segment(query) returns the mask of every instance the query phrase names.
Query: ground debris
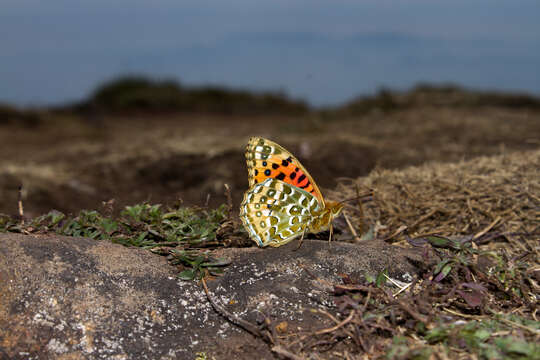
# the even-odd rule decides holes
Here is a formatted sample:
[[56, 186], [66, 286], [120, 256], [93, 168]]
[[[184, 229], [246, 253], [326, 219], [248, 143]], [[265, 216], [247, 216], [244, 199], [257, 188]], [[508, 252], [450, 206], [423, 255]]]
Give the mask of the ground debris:
[[400, 171], [380, 170], [373, 171], [368, 177], [351, 180], [342, 180], [336, 189], [328, 196], [339, 200], [353, 198], [357, 192], [357, 188], [373, 191], [373, 197], [368, 201], [364, 201], [361, 218], [355, 205], [346, 203], [346, 214], [353, 224], [366, 224], [377, 230], [377, 238], [384, 239], [391, 243], [407, 244], [407, 236], [413, 238], [435, 235], [460, 237], [472, 235], [475, 243], [479, 246], [486, 244], [498, 247], [503, 246], [514, 255], [528, 251], [537, 253], [540, 233], [538, 209], [540, 205], [540, 150], [526, 152], [520, 152], [492, 157], [480, 157], [470, 161], [453, 164], [429, 164]]

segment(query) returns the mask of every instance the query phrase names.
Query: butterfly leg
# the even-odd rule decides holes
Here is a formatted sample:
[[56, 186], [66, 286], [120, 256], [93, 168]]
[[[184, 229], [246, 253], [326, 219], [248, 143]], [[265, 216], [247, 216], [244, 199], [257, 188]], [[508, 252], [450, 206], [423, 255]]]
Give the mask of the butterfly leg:
[[304, 227], [301, 237], [299, 241], [299, 243], [297, 247], [294, 251], [298, 250], [301, 247], [305, 233], [306, 229], [306, 227]]
[[328, 240], [330, 244], [333, 234], [333, 225], [334, 224], [330, 223], [329, 228], [329, 238]]

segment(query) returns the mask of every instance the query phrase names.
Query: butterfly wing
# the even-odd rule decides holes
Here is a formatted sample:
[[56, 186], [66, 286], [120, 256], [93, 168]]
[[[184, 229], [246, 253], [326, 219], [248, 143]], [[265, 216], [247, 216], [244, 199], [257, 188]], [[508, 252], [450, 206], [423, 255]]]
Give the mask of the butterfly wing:
[[314, 195], [288, 183], [273, 178], [269, 178], [256, 184], [245, 193], [240, 212], [240, 217], [251, 238], [261, 247], [270, 246], [277, 247], [289, 242], [303, 233], [305, 229], [309, 227], [314, 218], [313, 214], [317, 213], [322, 209], [320, 203]]
[[260, 183], [269, 178], [273, 178], [294, 186], [299, 188], [313, 195], [320, 203], [324, 208], [324, 202], [322, 194], [318, 187], [308, 172], [296, 158], [288, 151], [276, 143], [266, 139], [258, 137], [254, 137], [249, 140], [246, 150], [246, 156], [248, 171], [249, 184], [250, 190], [256, 184]]

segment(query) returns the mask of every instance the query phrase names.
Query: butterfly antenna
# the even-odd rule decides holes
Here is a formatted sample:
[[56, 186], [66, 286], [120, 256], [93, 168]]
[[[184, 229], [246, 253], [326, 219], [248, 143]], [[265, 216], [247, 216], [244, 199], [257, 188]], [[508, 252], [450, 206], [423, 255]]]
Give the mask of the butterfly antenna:
[[349, 201], [358, 200], [363, 198], [369, 196], [373, 195], [373, 191], [370, 191], [363, 194], [359, 194], [356, 196], [352, 198], [346, 199], [339, 202], [338, 203], [338, 204], [342, 204]]

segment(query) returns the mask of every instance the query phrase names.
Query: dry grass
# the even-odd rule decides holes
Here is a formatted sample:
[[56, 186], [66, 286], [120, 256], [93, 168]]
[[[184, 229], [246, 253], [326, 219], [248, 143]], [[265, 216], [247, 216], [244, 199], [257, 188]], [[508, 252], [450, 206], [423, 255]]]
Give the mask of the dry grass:
[[362, 221], [364, 227], [376, 224], [377, 236], [393, 242], [405, 242], [405, 234], [415, 237], [436, 234], [446, 236], [471, 236], [485, 239], [479, 243], [495, 240], [502, 240], [506, 247], [509, 243], [515, 251], [539, 251], [540, 227], [540, 150], [490, 157], [481, 157], [465, 162], [453, 164], [443, 164], [437, 163], [408, 168], [402, 171], [375, 170], [368, 177], [355, 180], [341, 180], [339, 185], [329, 196], [339, 200], [356, 197], [356, 184], [361, 191], [372, 190], [374, 194], [372, 200], [363, 205], [364, 218], [359, 220], [357, 209], [353, 204], [347, 204], [348, 214], [357, 225]]

